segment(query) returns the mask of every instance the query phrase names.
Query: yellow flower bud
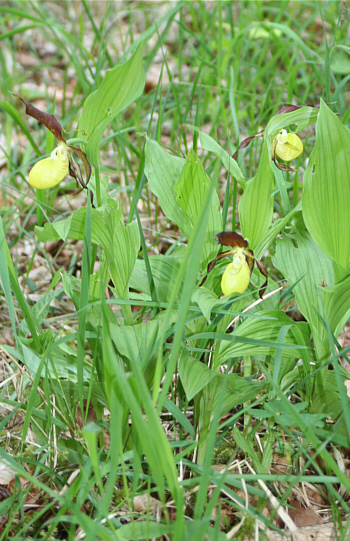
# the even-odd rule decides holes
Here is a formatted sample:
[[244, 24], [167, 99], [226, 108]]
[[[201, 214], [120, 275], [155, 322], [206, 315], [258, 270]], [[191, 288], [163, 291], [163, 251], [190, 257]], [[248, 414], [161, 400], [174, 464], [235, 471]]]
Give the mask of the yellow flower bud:
[[246, 257], [243, 252], [238, 249], [237, 250], [233, 257], [233, 262], [229, 264], [226, 268], [224, 273], [222, 277], [221, 286], [222, 291], [225, 296], [228, 296], [235, 292], [239, 293], [243, 293], [247, 289], [250, 279], [251, 272], [247, 262]]
[[275, 152], [278, 157], [286, 161], [290, 161], [298, 157], [303, 151], [303, 146], [302, 142], [298, 136], [294, 134], [288, 132], [284, 129], [282, 129], [273, 142], [276, 144], [275, 148]]
[[60, 145], [53, 150], [50, 157], [40, 160], [34, 165], [29, 174], [29, 182], [34, 188], [43, 189], [53, 187], [61, 182], [69, 172], [69, 165], [68, 152], [66, 146]]

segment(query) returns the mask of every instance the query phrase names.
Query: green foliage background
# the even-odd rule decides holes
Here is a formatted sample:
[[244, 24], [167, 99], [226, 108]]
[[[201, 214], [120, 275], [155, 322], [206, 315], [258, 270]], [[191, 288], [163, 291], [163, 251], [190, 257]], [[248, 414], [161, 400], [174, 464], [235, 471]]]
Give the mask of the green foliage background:
[[[0, 459], [45, 497], [41, 510], [24, 515], [28, 492], [16, 481], [16, 490], [1, 506], [7, 516], [0, 540], [15, 532], [16, 538], [74, 539], [79, 526], [87, 539], [149, 539], [167, 534], [173, 540], [228, 539], [241, 529], [240, 516], [258, 521], [260, 530], [277, 527], [262, 512], [273, 490], [284, 507], [292, 488], [305, 481], [319, 486], [338, 524], [349, 512], [346, 494], [350, 485], [338, 448], [349, 448], [350, 416], [346, 386], [348, 347], [341, 347], [337, 339], [350, 314], [349, 141], [349, 21], [346, 2], [106, 2], [54, 3], [12, 1], [0, 6], [2, 28], [0, 58], [4, 77], [0, 82], [2, 117], [0, 140], [5, 162], [1, 174], [0, 258], [1, 309], [5, 315], [1, 351], [6, 368], [22, 376], [1, 386], [0, 404], [6, 413], [0, 423], [3, 431], [10, 429], [12, 416], [19, 415], [21, 432], [0, 445]], [[74, 210], [75, 183], [69, 178], [53, 189], [34, 193], [27, 181], [29, 166], [57, 146], [52, 134], [23, 113], [23, 106], [10, 93], [16, 93], [58, 117], [74, 144], [84, 150], [93, 167], [89, 196]], [[221, 299], [220, 279], [228, 260], [221, 260], [200, 288], [208, 265], [220, 252], [214, 236], [222, 230], [240, 231], [257, 259], [263, 258], [270, 274], [266, 296], [260, 301], [258, 290], [263, 280], [255, 267], [246, 293]], [[300, 135], [305, 152], [285, 171], [272, 161], [274, 138], [283, 127]], [[155, 496], [164, 510], [157, 516], [149, 508], [140, 521], [133, 509], [134, 498], [142, 494]], [[225, 438], [231, 445], [230, 459], [220, 474], [211, 467]], [[29, 278], [38, 261], [42, 261], [51, 279], [42, 287]], [[52, 243], [70, 252], [70, 264], [64, 268], [49, 254]], [[275, 454], [289, 457], [292, 474], [273, 473]], [[230, 509], [230, 527], [226, 527], [218, 510], [222, 504]], [[32, 252], [22, 265], [17, 255], [27, 242]], [[227, 467], [236, 457], [246, 461], [244, 471]], [[24, 72], [21, 50], [29, 51], [32, 63]], [[280, 106], [292, 103], [300, 108], [275, 115]], [[289, 306], [299, 309], [303, 322], [290, 318]], [[34, 433], [35, 453], [25, 452]], [[243, 140], [254, 137], [232, 156]], [[130, 523], [124, 524], [121, 515], [126, 510]], [[46, 45], [43, 62], [39, 42]], [[67, 470], [58, 469], [58, 455]], [[295, 466], [300, 457], [304, 465], [300, 471]], [[68, 201], [63, 211], [55, 202]], [[78, 476], [69, 478], [74, 463]], [[165, 419], [173, 426], [167, 434]]]

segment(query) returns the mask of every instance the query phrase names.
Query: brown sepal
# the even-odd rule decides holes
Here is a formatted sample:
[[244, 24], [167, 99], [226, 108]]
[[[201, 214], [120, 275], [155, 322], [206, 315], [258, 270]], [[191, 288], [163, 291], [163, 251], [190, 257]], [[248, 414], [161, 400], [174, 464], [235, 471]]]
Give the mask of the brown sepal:
[[306, 106], [315, 108], [319, 108], [319, 105], [311, 105], [307, 104], [299, 106], [294, 105], [290, 104], [284, 104], [286, 105], [282, 105], [274, 114], [274, 115], [281, 114], [289, 113], [299, 109]]
[[284, 104], [286, 105], [282, 105], [274, 114], [274, 116], [279, 114], [283, 114], [288, 113], [295, 111], [299, 109], [304, 106], [298, 106], [290, 104]]
[[[88, 185], [84, 182], [79, 165], [76, 163], [71, 153], [70, 154], [70, 159], [69, 172], [72, 177], [79, 182], [82, 187], [83, 188], [88, 190]], [[93, 202], [93, 194], [91, 190], [90, 191], [90, 196], [92, 208], [95, 208]], [[88, 179], [90, 179], [91, 173], [91, 166], [90, 168], [90, 173]], [[71, 149], [75, 150], [77, 150], [72, 147], [68, 147]], [[87, 163], [90, 165], [86, 158]], [[84, 164], [86, 168], [85, 161], [84, 163]]]
[[82, 184], [84, 188], [86, 188], [91, 176], [91, 171], [92, 171], [90, 163], [87, 158], [86, 154], [80, 149], [72, 146], [68, 146], [68, 148], [69, 148], [79, 156], [83, 163], [85, 168], [86, 176], [86, 180], [85, 185]]
[[295, 171], [294, 169], [290, 167], [285, 164], [281, 163], [278, 161], [277, 161], [275, 157], [272, 157], [273, 161], [278, 169], [282, 170], [283, 171]]
[[207, 268], [207, 272], [205, 276], [199, 285], [200, 288], [204, 283], [205, 283], [209, 273], [212, 271], [218, 261], [225, 257], [229, 256], [232, 254], [232, 250], [228, 250], [230, 251], [223, 252], [218, 255], [215, 259], [208, 264]]
[[246, 261], [250, 270], [250, 274], [251, 276], [254, 266], [255, 258], [253, 254], [252, 250], [245, 250], [244, 252], [246, 260]]
[[247, 147], [254, 138], [263, 136], [264, 130], [262, 130], [256, 134], [247, 138], [243, 140], [239, 146], [236, 151], [233, 155], [233, 159], [236, 160], [238, 155], [238, 151], [242, 149]]
[[266, 289], [268, 282], [268, 275], [267, 270], [263, 262], [256, 259], [256, 263], [260, 272], [266, 279], [264, 283], [261, 287], [259, 291], [259, 295], [261, 299], [262, 298], [266, 290]]
[[248, 244], [243, 238], [242, 236], [235, 232], [224, 231], [214, 236], [217, 243], [222, 245], [225, 246], [230, 246], [234, 248], [238, 247], [243, 248], [247, 248]]
[[87, 189], [87, 186], [84, 181], [81, 172], [79, 165], [76, 163], [72, 155], [70, 153], [70, 168], [69, 166], [70, 175], [78, 181], [83, 188]]
[[14, 93], [14, 96], [24, 103], [26, 107], [26, 114], [33, 117], [40, 123], [47, 127], [53, 134], [61, 143], [65, 143], [65, 140], [62, 135], [63, 128], [57, 120], [52, 114], [42, 112], [30, 103], [26, 101], [18, 95]]

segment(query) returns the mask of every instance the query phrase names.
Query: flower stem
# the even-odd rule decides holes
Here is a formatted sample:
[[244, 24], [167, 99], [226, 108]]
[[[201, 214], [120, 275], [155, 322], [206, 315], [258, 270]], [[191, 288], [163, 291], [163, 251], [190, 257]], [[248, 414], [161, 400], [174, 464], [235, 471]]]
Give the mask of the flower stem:
[[42, 226], [43, 222], [43, 214], [42, 205], [45, 201], [45, 190], [41, 189], [37, 189], [36, 192], [36, 199], [37, 203], [36, 208], [37, 220], [37, 224], [38, 226]]
[[101, 202], [100, 185], [99, 166], [94, 168], [95, 170], [95, 175], [96, 191], [97, 207], [99, 207], [101, 206]]
[[[251, 356], [244, 356], [243, 359], [243, 364], [244, 378], [247, 378], [251, 376], [252, 370], [252, 365]], [[248, 428], [251, 422], [251, 418], [250, 414], [246, 412], [245, 414], [244, 412], [244, 426], [246, 431], [248, 431]], [[251, 403], [251, 401], [246, 401], [248, 402], [244, 403], [244, 408], [249, 407]]]

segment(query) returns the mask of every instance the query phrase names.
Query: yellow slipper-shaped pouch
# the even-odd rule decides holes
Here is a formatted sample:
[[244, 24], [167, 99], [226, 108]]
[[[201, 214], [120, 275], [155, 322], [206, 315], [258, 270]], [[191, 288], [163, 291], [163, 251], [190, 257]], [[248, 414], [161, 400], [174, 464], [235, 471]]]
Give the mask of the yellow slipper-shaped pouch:
[[29, 182], [34, 188], [41, 189], [51, 188], [61, 182], [69, 172], [69, 161], [67, 147], [60, 145], [53, 150], [50, 157], [38, 161], [31, 170], [29, 174]]
[[285, 161], [290, 161], [298, 157], [303, 151], [303, 146], [302, 142], [299, 137], [295, 134], [289, 133], [284, 129], [282, 129], [275, 139], [276, 143], [275, 152], [277, 156]]
[[233, 262], [229, 264], [226, 268], [222, 277], [221, 286], [222, 291], [225, 296], [229, 296], [233, 293], [243, 293], [247, 289], [250, 279], [251, 272], [245, 257], [244, 253], [238, 251], [233, 257]]

